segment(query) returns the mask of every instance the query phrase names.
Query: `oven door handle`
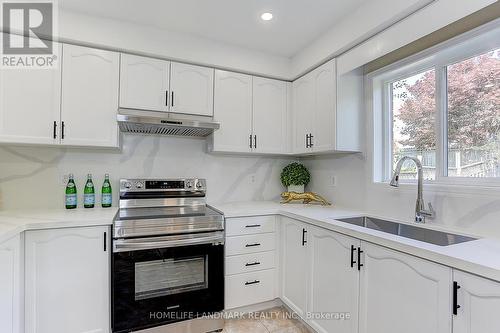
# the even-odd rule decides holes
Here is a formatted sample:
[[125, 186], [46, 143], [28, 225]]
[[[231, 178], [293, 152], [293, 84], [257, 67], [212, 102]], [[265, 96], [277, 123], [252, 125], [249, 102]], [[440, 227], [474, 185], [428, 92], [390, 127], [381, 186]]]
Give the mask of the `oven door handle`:
[[162, 237], [154, 237], [139, 239], [117, 239], [113, 241], [113, 252], [121, 252], [154, 249], [182, 246], [186, 246], [206, 244], [220, 245], [224, 244], [224, 232], [212, 232], [214, 233], [181, 235]]

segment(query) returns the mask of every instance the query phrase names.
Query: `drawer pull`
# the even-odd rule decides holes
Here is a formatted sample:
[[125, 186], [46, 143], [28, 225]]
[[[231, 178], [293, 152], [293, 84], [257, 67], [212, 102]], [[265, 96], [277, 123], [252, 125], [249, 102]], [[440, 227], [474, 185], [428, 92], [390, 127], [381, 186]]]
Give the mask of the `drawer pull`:
[[252, 225], [246, 225], [245, 228], [252, 228], [261, 227], [261, 225], [259, 224], [254, 224]]
[[244, 246], [248, 248], [251, 247], [256, 247], [262, 245], [259, 243], [256, 243], [252, 244], [247, 244]]
[[258, 280], [253, 280], [255, 281], [247, 282], [245, 284], [246, 286], [260, 283], [260, 281]]
[[245, 266], [247, 267], [259, 265], [262, 263], [258, 262], [254, 262], [252, 263], [246, 263]]

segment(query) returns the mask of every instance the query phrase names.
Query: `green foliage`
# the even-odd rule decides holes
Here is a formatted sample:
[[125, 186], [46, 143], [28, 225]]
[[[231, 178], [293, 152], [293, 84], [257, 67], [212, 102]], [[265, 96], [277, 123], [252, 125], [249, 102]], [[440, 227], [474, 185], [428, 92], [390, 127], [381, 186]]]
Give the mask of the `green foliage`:
[[294, 162], [288, 165], [282, 170], [281, 177], [281, 181], [284, 186], [297, 185], [307, 185], [310, 180], [310, 174], [306, 167], [299, 163]]

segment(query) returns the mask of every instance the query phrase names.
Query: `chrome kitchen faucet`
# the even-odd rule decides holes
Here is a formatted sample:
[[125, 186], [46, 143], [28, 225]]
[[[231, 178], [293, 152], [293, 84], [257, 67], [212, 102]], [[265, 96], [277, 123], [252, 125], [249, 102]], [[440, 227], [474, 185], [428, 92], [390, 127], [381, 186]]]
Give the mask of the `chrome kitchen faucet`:
[[417, 199], [416, 203], [415, 214], [415, 222], [420, 223], [425, 223], [425, 217], [434, 218], [435, 214], [431, 203], [429, 201], [429, 210], [425, 210], [425, 204], [423, 198], [423, 170], [421, 162], [416, 158], [407, 156], [403, 156], [398, 162], [395, 169], [394, 174], [390, 182], [390, 186], [397, 187], [399, 186], [399, 177], [403, 163], [407, 160], [411, 160], [416, 164], [418, 173]]

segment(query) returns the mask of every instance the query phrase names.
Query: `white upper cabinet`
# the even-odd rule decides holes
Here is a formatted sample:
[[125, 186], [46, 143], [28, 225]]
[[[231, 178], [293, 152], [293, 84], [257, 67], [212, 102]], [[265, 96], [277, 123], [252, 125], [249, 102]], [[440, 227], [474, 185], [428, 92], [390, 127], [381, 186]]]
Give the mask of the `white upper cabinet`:
[[170, 88], [171, 92], [170, 101], [170, 112], [177, 113], [198, 115], [205, 116], [213, 116], [214, 80], [214, 69], [205, 67], [191, 65], [171, 62], [171, 71]]
[[500, 332], [500, 318], [498, 314], [500, 313], [500, 283], [455, 270], [453, 276], [455, 282], [454, 291], [456, 294], [456, 309], [453, 318], [453, 333], [495, 333]]
[[250, 145], [250, 137], [252, 134], [252, 76], [225, 71], [215, 70], [215, 77], [214, 108], [214, 120], [220, 123], [220, 129], [214, 131], [212, 139], [212, 150], [222, 152], [249, 152], [253, 149]]
[[300, 78], [292, 83], [292, 104], [293, 114], [292, 147], [294, 153], [304, 153], [312, 151], [309, 146], [309, 136], [312, 131], [312, 122], [314, 111], [314, 84], [311, 73]]
[[[60, 79], [61, 74], [60, 67], [52, 69], [0, 69], [0, 143], [40, 144], [57, 144], [59, 140], [60, 100], [61, 83]], [[60, 44], [54, 43], [54, 47], [62, 48]]]
[[217, 70], [215, 74], [214, 109], [214, 120], [220, 122], [221, 128], [214, 132], [209, 148], [211, 151], [218, 152], [258, 153], [267, 154], [283, 154], [287, 152], [288, 146], [288, 97], [289, 83], [283, 81], [251, 76], [232, 72]]
[[327, 314], [337, 313], [345, 318], [312, 318], [310, 323], [317, 332], [324, 333], [331, 332], [358, 333], [358, 317], [359, 273], [357, 265], [357, 250], [360, 244], [359, 240], [317, 227], [308, 228], [310, 236], [309, 245], [311, 250], [309, 271], [311, 275], [309, 289], [311, 293], [309, 300], [308, 313]]
[[451, 333], [451, 269], [444, 266], [369, 243], [362, 242], [361, 248], [364, 252], [363, 265], [360, 278], [360, 311], [359, 315], [360, 333]]
[[150, 110], [153, 111], [168, 111], [169, 102], [170, 96], [169, 92], [170, 66], [170, 62], [162, 60], [121, 53], [120, 81], [120, 107], [125, 108]]
[[23, 333], [22, 324], [23, 314], [22, 303], [23, 287], [23, 279], [22, 275], [23, 255], [21, 244], [21, 236], [18, 235], [0, 244], [0, 332], [5, 333]]
[[110, 333], [110, 262], [109, 247], [104, 248], [105, 238], [109, 237], [108, 227], [89, 227], [87, 228], [76, 228], [54, 229], [26, 232], [26, 268], [25, 273], [26, 279], [25, 312], [26, 322], [25, 333]]
[[258, 77], [253, 77], [253, 117], [254, 151], [261, 153], [285, 153], [287, 146], [287, 83], [283, 81], [269, 79]]
[[330, 61], [312, 72], [312, 78], [315, 86], [314, 93], [314, 112], [312, 116], [313, 123], [310, 144], [314, 152], [320, 152], [331, 151], [335, 149], [335, 138], [336, 92], [336, 84], [335, 61]]
[[116, 117], [118, 108], [119, 74], [119, 54], [114, 52], [72, 45], [64, 44], [63, 49], [62, 78], [61, 130], [61, 141], [64, 145], [77, 146], [87, 146], [118, 147], [118, 129]]
[[282, 299], [290, 308], [301, 316], [305, 315], [307, 307], [308, 281], [307, 281], [309, 272], [306, 268], [308, 263], [307, 230], [306, 224], [287, 218], [282, 218], [281, 224], [282, 248]]
[[[354, 81], [342, 78], [342, 82], [346, 82], [350, 87], [341, 90], [343, 99], [340, 104], [337, 97], [337, 76], [335, 59], [332, 60], [293, 82], [293, 140], [293, 152], [297, 154], [305, 154], [324, 153], [340, 151], [350, 151], [354, 152], [360, 150], [360, 125], [359, 121], [360, 113], [360, 107], [352, 108], [351, 105], [359, 105], [363, 97], [362, 88], [359, 84], [359, 76]], [[350, 89], [357, 89], [351, 93]], [[351, 103], [351, 99], [356, 100]], [[342, 108], [338, 109], [339, 104]]]

